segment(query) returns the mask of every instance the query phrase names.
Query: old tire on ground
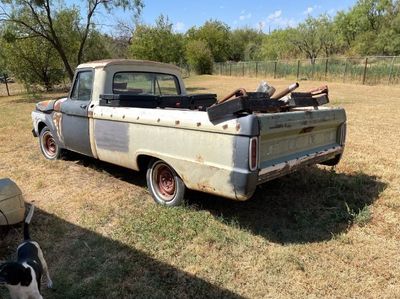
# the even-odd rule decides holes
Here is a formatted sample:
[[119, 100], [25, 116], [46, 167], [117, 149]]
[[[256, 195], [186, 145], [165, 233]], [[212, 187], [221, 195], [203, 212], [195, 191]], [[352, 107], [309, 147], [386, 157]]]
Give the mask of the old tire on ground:
[[174, 169], [162, 160], [153, 159], [149, 164], [146, 175], [147, 183], [148, 188], [154, 200], [159, 204], [167, 206], [178, 206], [184, 204], [184, 196], [186, 187], [183, 182]]
[[39, 143], [42, 154], [44, 155], [46, 159], [53, 160], [60, 158], [61, 154], [61, 149], [57, 143], [52, 133], [49, 128], [46, 126], [41, 130], [39, 137]]

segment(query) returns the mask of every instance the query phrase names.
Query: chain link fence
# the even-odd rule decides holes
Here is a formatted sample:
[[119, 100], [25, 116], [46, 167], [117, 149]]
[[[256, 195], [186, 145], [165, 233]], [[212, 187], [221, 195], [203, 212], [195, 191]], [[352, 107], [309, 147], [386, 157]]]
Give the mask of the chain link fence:
[[313, 80], [326, 81], [349, 82], [372, 85], [381, 84], [400, 84], [400, 56], [371, 56], [362, 58], [322, 58], [316, 59], [313, 64], [310, 60], [286, 60], [264, 61], [236, 62], [226, 62], [214, 64], [213, 74], [229, 76], [258, 77], [289, 78], [300, 80]]

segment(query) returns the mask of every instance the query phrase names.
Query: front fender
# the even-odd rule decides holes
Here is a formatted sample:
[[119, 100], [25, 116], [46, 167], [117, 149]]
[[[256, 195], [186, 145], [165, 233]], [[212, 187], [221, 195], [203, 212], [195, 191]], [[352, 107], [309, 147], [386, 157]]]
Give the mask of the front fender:
[[54, 111], [50, 113], [45, 113], [38, 111], [33, 111], [31, 115], [32, 116], [33, 128], [34, 133], [38, 136], [40, 136], [40, 132], [43, 127], [46, 126], [49, 128], [56, 141], [58, 146], [62, 148], [65, 148], [64, 141], [62, 135], [61, 122], [62, 124], [62, 113]]

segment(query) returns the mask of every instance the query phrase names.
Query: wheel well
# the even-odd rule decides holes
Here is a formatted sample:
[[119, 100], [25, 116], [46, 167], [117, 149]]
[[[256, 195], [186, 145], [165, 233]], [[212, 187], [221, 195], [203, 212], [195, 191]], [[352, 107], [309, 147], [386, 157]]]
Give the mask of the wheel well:
[[39, 122], [38, 125], [38, 133], [40, 134], [43, 129], [46, 125], [45, 123], [41, 122]]
[[151, 159], [155, 158], [147, 155], [139, 155], [137, 158], [137, 164], [139, 168], [140, 171], [146, 170], [149, 163]]

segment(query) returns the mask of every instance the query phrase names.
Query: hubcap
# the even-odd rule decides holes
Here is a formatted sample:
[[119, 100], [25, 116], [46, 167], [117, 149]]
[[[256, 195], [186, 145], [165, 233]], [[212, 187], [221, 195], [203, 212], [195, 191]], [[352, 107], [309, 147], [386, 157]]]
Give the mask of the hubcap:
[[164, 164], [158, 164], [154, 169], [153, 176], [153, 180], [155, 187], [157, 190], [157, 192], [164, 201], [171, 201], [174, 197], [176, 190], [174, 175], [172, 171], [169, 167]]
[[48, 155], [49, 157], [53, 157], [56, 155], [57, 149], [57, 145], [53, 137], [50, 132], [45, 132], [42, 138], [43, 138], [42, 140], [43, 148], [47, 156]]

